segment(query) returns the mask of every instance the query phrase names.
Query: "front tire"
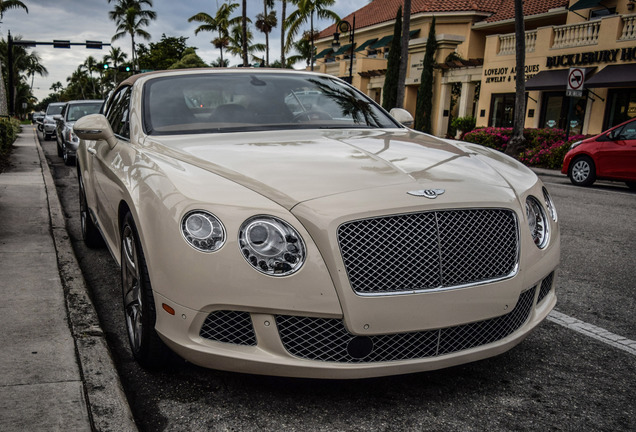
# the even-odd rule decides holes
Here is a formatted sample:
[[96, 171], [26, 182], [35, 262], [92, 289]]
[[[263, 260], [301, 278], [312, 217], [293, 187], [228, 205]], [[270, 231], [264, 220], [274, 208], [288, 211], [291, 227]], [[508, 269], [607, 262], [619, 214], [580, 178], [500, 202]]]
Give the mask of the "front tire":
[[595, 165], [592, 159], [587, 156], [580, 156], [572, 161], [568, 175], [572, 183], [577, 186], [590, 186], [596, 181]]
[[144, 368], [156, 368], [162, 366], [166, 361], [168, 350], [155, 331], [156, 316], [155, 303], [144, 255], [134, 221], [131, 214], [127, 213], [125, 217], [121, 233], [121, 278], [124, 310], [127, 332], [132, 353], [135, 359]]
[[69, 166], [73, 165], [74, 159], [74, 157], [69, 155], [68, 150], [65, 144], [62, 144], [62, 155], [65, 165]]

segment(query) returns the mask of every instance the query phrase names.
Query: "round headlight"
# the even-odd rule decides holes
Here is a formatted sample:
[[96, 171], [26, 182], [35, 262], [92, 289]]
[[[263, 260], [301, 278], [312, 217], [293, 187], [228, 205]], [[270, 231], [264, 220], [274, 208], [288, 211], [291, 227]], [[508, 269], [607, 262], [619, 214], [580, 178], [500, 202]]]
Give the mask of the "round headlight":
[[549, 234], [548, 223], [545, 212], [539, 201], [534, 196], [529, 196], [526, 201], [526, 211], [530, 233], [535, 244], [538, 248], [542, 249], [547, 245]]
[[204, 211], [196, 210], [188, 213], [182, 218], [181, 227], [182, 234], [186, 241], [194, 248], [203, 252], [213, 252], [219, 250], [225, 242], [226, 238], [226, 233], [223, 225], [220, 220], [210, 213]]
[[292, 226], [280, 219], [269, 216], [256, 216], [245, 221], [240, 228], [239, 237], [239, 244], [244, 257], [253, 267], [262, 273], [273, 276], [285, 276], [296, 272], [303, 264], [305, 260], [305, 245], [299, 234]]
[[543, 194], [546, 204], [549, 213], [553, 220], [555, 223], [558, 219], [556, 208], [550, 196], [550, 195], [545, 187], [543, 187]]

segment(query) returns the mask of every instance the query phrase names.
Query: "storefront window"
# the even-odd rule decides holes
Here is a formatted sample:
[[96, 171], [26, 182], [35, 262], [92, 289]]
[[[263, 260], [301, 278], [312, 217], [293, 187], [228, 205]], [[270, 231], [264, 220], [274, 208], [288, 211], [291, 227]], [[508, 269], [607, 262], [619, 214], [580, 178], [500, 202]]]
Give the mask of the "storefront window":
[[609, 91], [606, 112], [606, 117], [604, 126], [604, 130], [628, 120], [636, 117], [636, 88], [630, 89], [613, 89]]
[[513, 93], [507, 93], [505, 94], [493, 94], [491, 100], [491, 104], [489, 125], [492, 127], [513, 127], [514, 114], [515, 94]]
[[[545, 128], [554, 128], [566, 130], [567, 126], [568, 111], [570, 107], [570, 98], [565, 96], [565, 92], [547, 92], [543, 94], [543, 100], [541, 108], [540, 127]], [[580, 134], [582, 131], [587, 101], [585, 96], [580, 98], [572, 98], [572, 111], [570, 115], [570, 135]]]

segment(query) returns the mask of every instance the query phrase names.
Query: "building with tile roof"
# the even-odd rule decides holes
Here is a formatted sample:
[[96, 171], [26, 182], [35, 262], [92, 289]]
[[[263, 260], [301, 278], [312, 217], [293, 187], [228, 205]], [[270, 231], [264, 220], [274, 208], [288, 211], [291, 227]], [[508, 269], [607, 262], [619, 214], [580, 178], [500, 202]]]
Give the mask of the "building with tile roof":
[[[624, 65], [631, 75], [636, 77], [636, 27], [635, 0], [581, 0], [525, 0], [527, 106], [526, 111], [526, 127], [570, 127], [573, 133], [597, 133], [636, 114], [636, 83], [627, 79], [617, 81], [615, 73], [610, 75], [615, 66]], [[453, 133], [449, 125], [453, 117], [475, 116], [478, 126], [511, 126], [514, 108], [515, 74], [514, 0], [412, 0], [409, 52], [404, 108], [414, 114], [427, 36], [434, 15], [438, 47], [436, 55], [433, 125], [435, 135], [446, 136]], [[402, 0], [374, 0], [342, 19], [352, 24], [355, 20], [354, 41], [350, 41], [351, 31], [339, 35], [341, 45], [334, 50], [332, 43], [337, 28], [335, 23], [319, 32], [316, 44], [315, 69], [343, 78], [380, 103], [395, 17]], [[581, 66], [595, 87], [586, 86], [581, 97], [567, 98], [563, 75], [566, 68]], [[577, 117], [567, 122], [571, 99]], [[602, 75], [594, 82], [595, 75]]]

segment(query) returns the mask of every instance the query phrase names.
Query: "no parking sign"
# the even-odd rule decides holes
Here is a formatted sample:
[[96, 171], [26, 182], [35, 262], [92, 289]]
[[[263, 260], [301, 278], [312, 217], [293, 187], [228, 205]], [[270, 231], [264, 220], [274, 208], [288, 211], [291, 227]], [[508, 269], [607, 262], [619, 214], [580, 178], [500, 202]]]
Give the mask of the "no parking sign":
[[585, 77], [585, 73], [584, 69], [578, 68], [570, 68], [568, 75], [566, 91], [566, 96], [578, 97], [582, 97], [583, 86]]

